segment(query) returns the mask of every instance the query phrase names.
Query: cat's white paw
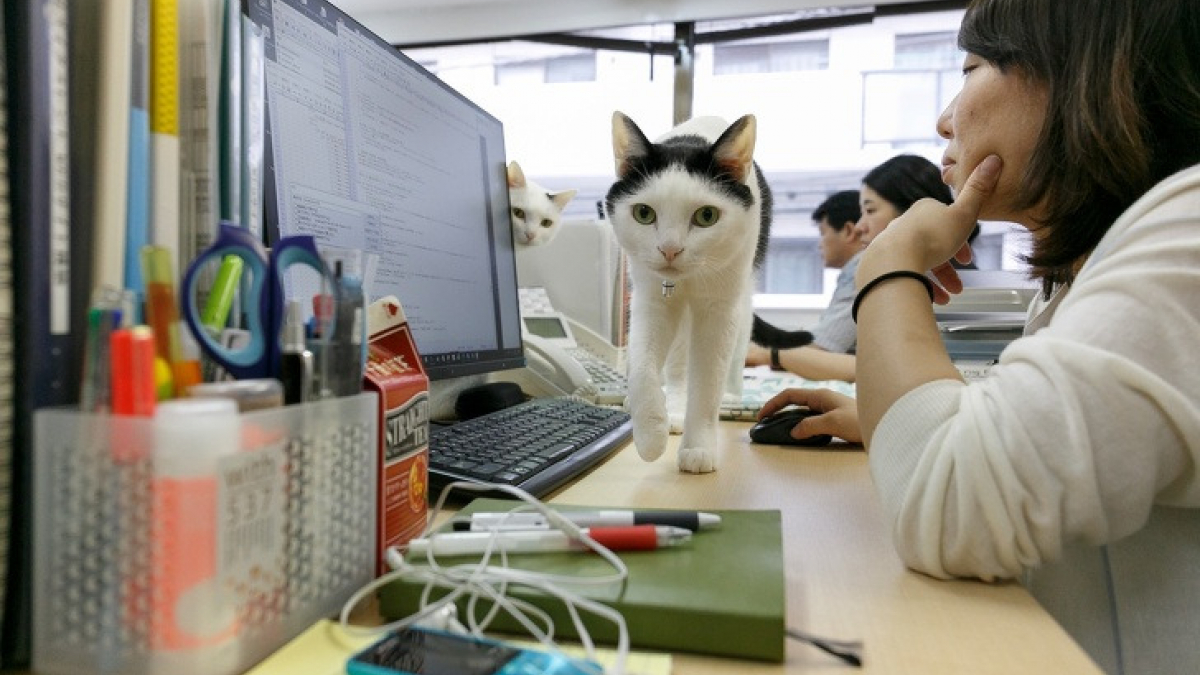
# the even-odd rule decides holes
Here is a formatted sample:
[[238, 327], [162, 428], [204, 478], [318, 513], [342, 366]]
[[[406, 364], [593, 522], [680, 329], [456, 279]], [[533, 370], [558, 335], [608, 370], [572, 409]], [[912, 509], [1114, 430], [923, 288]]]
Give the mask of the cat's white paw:
[[698, 447], [685, 448], [681, 447], [678, 452], [678, 466], [680, 471], [691, 473], [707, 473], [716, 471], [716, 454], [714, 450], [708, 448]]
[[646, 461], [653, 461], [657, 459], [665, 452], [668, 442], [669, 422], [666, 416], [658, 415], [640, 414], [633, 417], [633, 432], [634, 442], [640, 456]]

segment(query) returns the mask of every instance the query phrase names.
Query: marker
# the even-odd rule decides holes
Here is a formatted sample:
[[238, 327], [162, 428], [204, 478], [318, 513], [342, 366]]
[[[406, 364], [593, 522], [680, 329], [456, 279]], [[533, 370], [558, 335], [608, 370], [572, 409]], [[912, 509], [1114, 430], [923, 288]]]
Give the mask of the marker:
[[[634, 511], [626, 510], [600, 510], [596, 511], [559, 511], [558, 515], [580, 527], [650, 525], [673, 526], [691, 531], [718, 526], [721, 521], [720, 515], [691, 511], [665, 510]], [[487, 531], [492, 529], [511, 530], [530, 530], [551, 529], [551, 524], [543, 514], [535, 512], [525, 512], [505, 513], [481, 512], [454, 520], [452, 524], [455, 531]]]
[[[409, 541], [406, 552], [411, 556], [424, 555], [431, 550], [436, 555], [480, 555], [491, 547], [492, 552], [525, 553], [591, 550], [581, 541], [573, 538], [558, 530], [522, 530], [520, 531], [462, 532], [437, 533], [428, 538], [416, 538]], [[690, 540], [692, 533], [686, 529], [670, 526], [636, 525], [624, 527], [596, 527], [584, 529], [585, 533], [598, 543], [613, 551], [653, 550], [662, 547], [674, 546]]]
[[287, 305], [283, 327], [283, 338], [280, 377], [283, 384], [284, 402], [288, 404], [307, 402], [313, 394], [314, 361], [312, 352], [307, 349], [305, 338], [305, 327], [301, 317], [302, 308], [300, 300], [290, 300]]
[[154, 368], [155, 352], [155, 339], [152, 329], [144, 325], [112, 331], [110, 338], [111, 407], [113, 414], [148, 417], [154, 415], [156, 403]]
[[[146, 295], [145, 312], [147, 322], [153, 330], [157, 355], [167, 363], [174, 379], [176, 366], [183, 358], [179, 332], [180, 326], [175, 290], [171, 248], [148, 244], [142, 248], [142, 267]], [[174, 380], [175, 396], [182, 396], [186, 394], [185, 384]]]

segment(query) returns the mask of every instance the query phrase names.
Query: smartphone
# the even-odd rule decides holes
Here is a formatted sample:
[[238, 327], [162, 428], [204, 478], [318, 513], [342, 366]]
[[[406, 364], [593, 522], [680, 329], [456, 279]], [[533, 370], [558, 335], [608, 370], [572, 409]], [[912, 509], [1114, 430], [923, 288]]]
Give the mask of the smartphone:
[[353, 656], [347, 663], [347, 674], [352, 675], [601, 675], [604, 669], [594, 662], [578, 661], [555, 654], [518, 647], [488, 639], [416, 627], [390, 632], [381, 639]]

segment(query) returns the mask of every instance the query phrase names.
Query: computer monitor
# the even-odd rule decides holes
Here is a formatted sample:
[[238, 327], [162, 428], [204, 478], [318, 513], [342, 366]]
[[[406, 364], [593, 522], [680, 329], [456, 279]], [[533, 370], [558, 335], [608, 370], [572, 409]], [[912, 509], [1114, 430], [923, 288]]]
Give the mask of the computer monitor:
[[370, 300], [390, 295], [400, 298], [431, 381], [524, 366], [516, 273], [506, 180], [504, 139], [502, 123], [325, 0], [258, 0], [247, 4], [248, 17], [262, 29], [267, 138], [263, 171], [264, 229], [269, 243], [282, 235], [310, 234], [320, 243], [378, 253], [377, 271], [367, 283]]

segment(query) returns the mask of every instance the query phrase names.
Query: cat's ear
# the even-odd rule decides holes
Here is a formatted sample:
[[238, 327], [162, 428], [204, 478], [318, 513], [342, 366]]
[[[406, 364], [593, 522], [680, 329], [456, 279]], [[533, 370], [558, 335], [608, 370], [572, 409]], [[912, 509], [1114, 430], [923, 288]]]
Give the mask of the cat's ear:
[[717, 140], [713, 146], [713, 153], [717, 164], [739, 182], [744, 182], [752, 170], [753, 156], [756, 140], [756, 119], [754, 115], [745, 115], [733, 123]]
[[612, 119], [613, 145], [616, 175], [618, 179], [623, 179], [632, 169], [635, 160], [649, 154], [651, 146], [650, 142], [633, 121], [621, 112], [615, 111]]
[[507, 169], [507, 180], [509, 188], [522, 188], [526, 186], [526, 180], [522, 170], [518, 163], [514, 160], [509, 162]]
[[577, 193], [577, 190], [572, 189], [555, 192], [546, 194], [561, 212], [566, 206]]

